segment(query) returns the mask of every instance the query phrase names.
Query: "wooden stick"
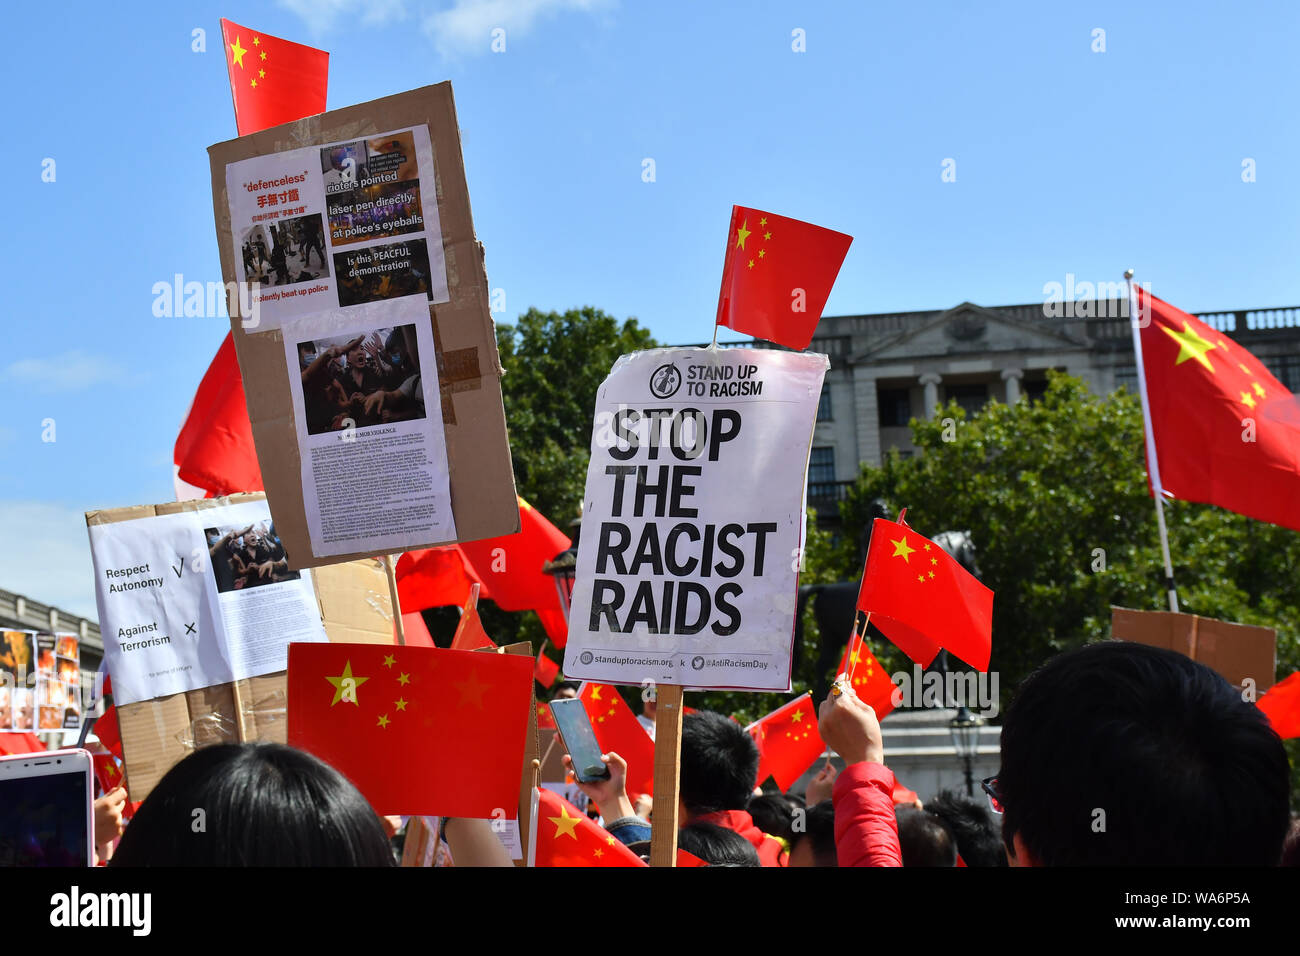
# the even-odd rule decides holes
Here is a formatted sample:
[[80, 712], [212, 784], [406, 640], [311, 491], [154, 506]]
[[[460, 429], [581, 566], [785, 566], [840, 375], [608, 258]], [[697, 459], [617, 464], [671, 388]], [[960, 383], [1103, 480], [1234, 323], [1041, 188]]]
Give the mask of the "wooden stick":
[[[855, 631], [851, 641], [856, 639], [861, 647], [865, 642], [865, 637], [872, 613], [868, 610], [861, 633], [862, 634], [858, 634], [855, 626]], [[859, 655], [854, 655], [851, 647], [850, 660], [850, 672], [848, 676], [849, 687], [853, 687], [853, 679]]]
[[650, 860], [651, 867], [672, 867], [676, 866], [680, 769], [680, 748], [683, 690], [680, 685], [658, 685], [656, 689], [656, 723], [654, 771], [654, 803]]
[[395, 559], [390, 555], [385, 555], [381, 559], [385, 567], [389, 585], [393, 616], [398, 645], [405, 646], [404, 630], [401, 613], [400, 602], [395, 572]]

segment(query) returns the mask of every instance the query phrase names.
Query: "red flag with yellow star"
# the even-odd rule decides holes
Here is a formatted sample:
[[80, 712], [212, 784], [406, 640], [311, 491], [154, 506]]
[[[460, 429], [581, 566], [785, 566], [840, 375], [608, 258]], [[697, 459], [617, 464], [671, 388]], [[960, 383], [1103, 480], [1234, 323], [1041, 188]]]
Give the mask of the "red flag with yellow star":
[[636, 867], [648, 865], [609, 833], [564, 799], [548, 789], [534, 789], [533, 818], [531, 822], [528, 865], [538, 867]]
[[1148, 403], [1158, 462], [1159, 480], [1166, 494], [1179, 499], [1211, 504], [1263, 521], [1300, 531], [1300, 402], [1248, 350], [1192, 316], [1138, 289], [1140, 330]]
[[852, 240], [850, 236], [801, 221], [750, 208], [733, 205], [716, 324], [801, 351], [808, 346]]
[[221, 24], [239, 136], [325, 112], [329, 53], [256, 31], [222, 19]]
[[826, 747], [818, 732], [816, 708], [809, 692], [805, 693], [745, 728], [754, 739], [759, 751], [760, 759], [757, 781], [762, 782], [770, 775], [782, 791], [788, 790], [799, 778], [825, 751]]
[[626, 787], [629, 795], [652, 794], [654, 773], [654, 743], [613, 685], [585, 682], [578, 695], [583, 702], [602, 753], [616, 752], [628, 763]]
[[516, 816], [525, 743], [532, 700], [532, 660], [527, 656], [377, 644], [291, 643], [288, 661], [288, 743], [315, 755], [348, 777], [379, 814], [424, 815], [477, 818]]
[[859, 611], [871, 613], [871, 622], [915, 662], [928, 666], [943, 647], [979, 671], [987, 671], [990, 657], [993, 593], [936, 544], [905, 525], [878, 518], [874, 522], [857, 606]]
[[894, 692], [897, 687], [875, 657], [863, 637], [855, 633], [847, 645], [837, 673], [843, 673], [851, 683], [857, 697], [872, 707], [878, 719], [882, 719], [894, 709]]

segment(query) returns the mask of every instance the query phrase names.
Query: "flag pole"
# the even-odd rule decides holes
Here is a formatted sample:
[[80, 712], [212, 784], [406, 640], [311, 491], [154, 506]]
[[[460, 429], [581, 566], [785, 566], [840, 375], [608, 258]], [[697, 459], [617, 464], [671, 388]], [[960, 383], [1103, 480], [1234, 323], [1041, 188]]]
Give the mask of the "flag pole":
[[1149, 403], [1141, 339], [1140, 313], [1133, 283], [1134, 270], [1130, 267], [1124, 274], [1128, 289], [1130, 320], [1133, 338], [1140, 400], [1143, 416], [1148, 471], [1155, 500], [1158, 527], [1165, 573], [1165, 582], [1171, 611], [1177, 613], [1179, 607], [1172, 567], [1166, 524], [1163, 511], [1163, 493]]

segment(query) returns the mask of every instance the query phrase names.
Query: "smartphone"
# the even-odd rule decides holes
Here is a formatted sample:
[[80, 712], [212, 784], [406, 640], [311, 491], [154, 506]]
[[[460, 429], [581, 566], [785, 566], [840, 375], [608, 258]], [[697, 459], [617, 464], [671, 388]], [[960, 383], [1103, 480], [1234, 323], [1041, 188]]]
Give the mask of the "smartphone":
[[579, 698], [552, 700], [550, 705], [561, 740], [572, 760], [574, 774], [577, 781], [584, 783], [610, 778], [610, 770], [601, 758], [601, 750], [583, 703]]
[[93, 762], [91, 753], [80, 748], [0, 757], [0, 867], [88, 867], [93, 865]]

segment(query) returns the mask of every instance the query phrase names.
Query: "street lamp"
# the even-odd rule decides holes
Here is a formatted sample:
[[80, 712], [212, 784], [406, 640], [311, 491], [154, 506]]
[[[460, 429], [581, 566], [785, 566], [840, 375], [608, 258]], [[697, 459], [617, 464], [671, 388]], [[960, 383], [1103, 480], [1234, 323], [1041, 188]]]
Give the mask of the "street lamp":
[[571, 599], [575, 578], [578, 541], [581, 523], [581, 516], [571, 522], [572, 534], [572, 543], [570, 547], [556, 555], [552, 560], [544, 564], [542, 569], [543, 573], [552, 576], [556, 586], [561, 606], [566, 622], [569, 618]]
[[950, 730], [955, 751], [962, 758], [968, 798], [974, 796], [973, 779], [973, 762], [978, 750], [980, 733], [985, 720], [971, 712], [964, 702], [958, 709], [956, 716], [950, 722]]

